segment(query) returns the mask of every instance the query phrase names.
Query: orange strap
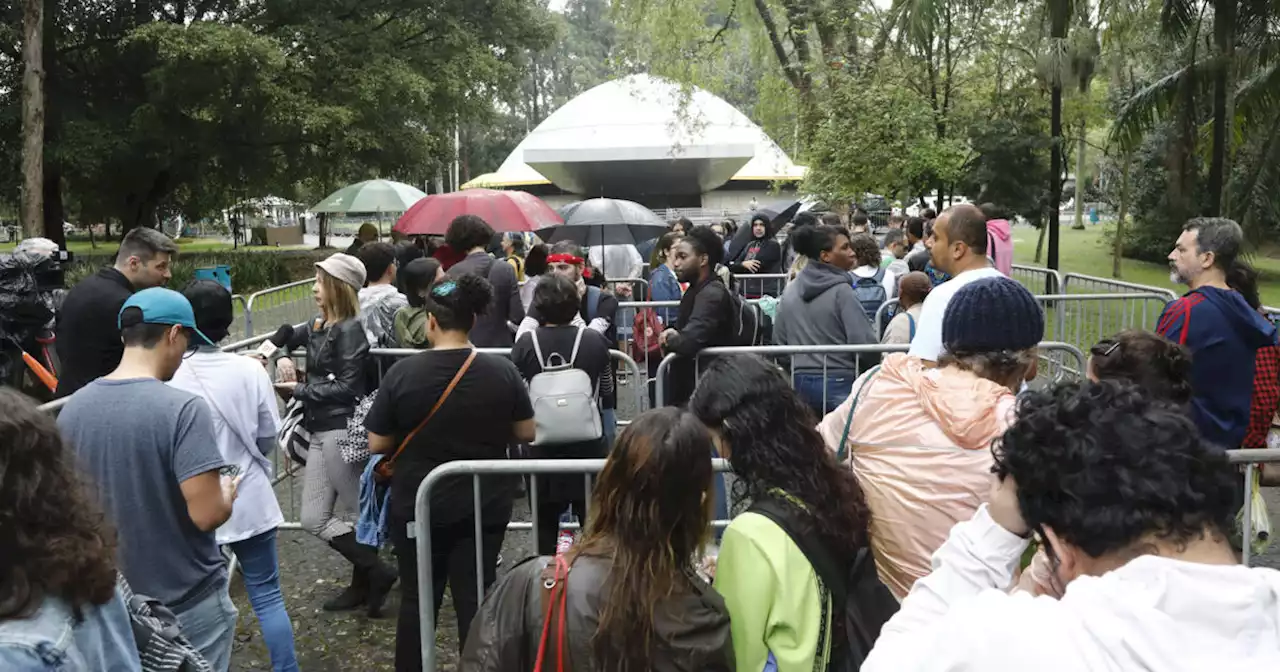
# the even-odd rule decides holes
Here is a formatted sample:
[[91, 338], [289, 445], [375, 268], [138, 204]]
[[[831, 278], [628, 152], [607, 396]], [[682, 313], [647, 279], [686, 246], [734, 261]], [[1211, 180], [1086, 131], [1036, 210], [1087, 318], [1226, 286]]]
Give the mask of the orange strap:
[[397, 458], [407, 446], [426, 425], [439, 410], [458, 384], [475, 359], [477, 354], [476, 350], [472, 349], [469, 355], [428, 414], [405, 438], [392, 456], [383, 463], [389, 469]]

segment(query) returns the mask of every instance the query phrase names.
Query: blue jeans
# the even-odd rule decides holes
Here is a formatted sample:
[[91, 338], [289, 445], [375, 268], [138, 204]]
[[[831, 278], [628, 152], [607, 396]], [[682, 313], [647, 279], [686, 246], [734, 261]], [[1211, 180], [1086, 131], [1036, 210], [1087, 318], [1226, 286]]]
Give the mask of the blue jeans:
[[221, 583], [211, 594], [181, 613], [175, 613], [181, 625], [182, 632], [207, 661], [215, 672], [228, 672], [238, 613], [229, 596], [227, 583]]
[[611, 450], [615, 440], [617, 432], [616, 409], [605, 409], [601, 408], [601, 418], [603, 434], [605, 439], [607, 448]]
[[837, 408], [850, 395], [852, 386], [857, 377], [855, 372], [851, 370], [827, 368], [824, 381], [824, 371], [795, 371], [794, 382], [796, 392], [817, 415], [820, 419]]
[[277, 531], [273, 529], [254, 537], [230, 544], [239, 562], [250, 602], [259, 621], [261, 631], [275, 672], [296, 672], [298, 668], [292, 623], [286, 610], [280, 584], [276, 539]]

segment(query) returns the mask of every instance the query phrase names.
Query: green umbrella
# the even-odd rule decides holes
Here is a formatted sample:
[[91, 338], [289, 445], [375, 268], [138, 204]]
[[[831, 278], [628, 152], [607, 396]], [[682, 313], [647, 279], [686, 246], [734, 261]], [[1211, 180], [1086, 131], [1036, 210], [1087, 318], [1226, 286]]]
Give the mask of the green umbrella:
[[397, 213], [406, 211], [414, 204], [426, 196], [424, 192], [410, 185], [388, 180], [377, 179], [352, 184], [335, 191], [309, 210], [318, 213]]

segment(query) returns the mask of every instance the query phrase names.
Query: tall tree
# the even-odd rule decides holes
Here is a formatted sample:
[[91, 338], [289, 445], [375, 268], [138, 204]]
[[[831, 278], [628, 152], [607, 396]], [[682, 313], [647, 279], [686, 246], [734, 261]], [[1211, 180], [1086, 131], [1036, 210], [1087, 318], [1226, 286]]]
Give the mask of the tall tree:
[[1075, 0], [1046, 0], [1050, 35], [1049, 49], [1041, 63], [1041, 68], [1048, 81], [1051, 92], [1051, 115], [1050, 130], [1052, 141], [1050, 167], [1051, 178], [1048, 229], [1048, 241], [1047, 266], [1056, 271], [1059, 267], [1060, 206], [1062, 198], [1063, 163], [1062, 158], [1062, 111], [1064, 83], [1070, 78], [1070, 61], [1067, 37], [1070, 22], [1075, 12]]
[[23, 29], [22, 131], [23, 137], [22, 163], [23, 185], [20, 217], [25, 235], [29, 237], [39, 236], [43, 229], [44, 211], [44, 122], [45, 108], [43, 52], [44, 0], [24, 0]]

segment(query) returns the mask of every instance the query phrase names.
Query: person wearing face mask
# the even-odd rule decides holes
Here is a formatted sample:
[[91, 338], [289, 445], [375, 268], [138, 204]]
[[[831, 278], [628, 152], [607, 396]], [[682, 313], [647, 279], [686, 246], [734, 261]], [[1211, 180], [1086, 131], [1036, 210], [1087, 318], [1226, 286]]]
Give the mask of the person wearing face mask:
[[[1280, 669], [1280, 571], [1242, 566], [1228, 540], [1237, 508], [1233, 498], [1239, 476], [1222, 452], [1204, 440], [1185, 411], [1132, 386], [1106, 381], [1026, 392], [1019, 402], [1015, 420], [994, 446], [995, 472], [988, 499], [969, 520], [956, 525], [932, 559], [932, 573], [916, 583], [897, 614], [884, 626], [862, 672], [910, 672], [941, 669], [1010, 672], [1032, 667], [1053, 672], [1251, 670]], [[1059, 598], [1018, 590], [1006, 592], [1034, 534], [1049, 558], [1049, 577]]]

